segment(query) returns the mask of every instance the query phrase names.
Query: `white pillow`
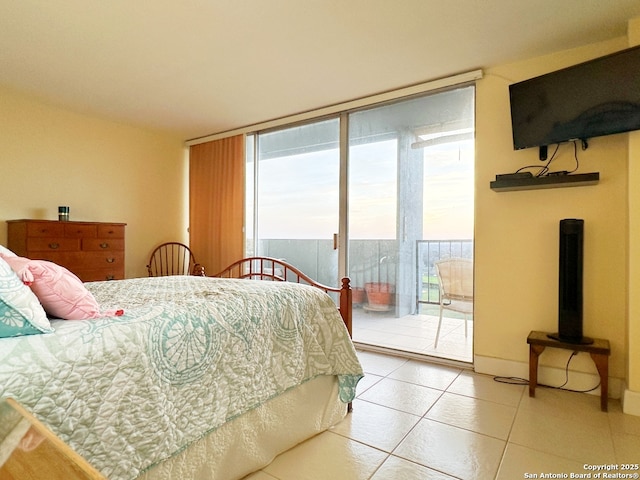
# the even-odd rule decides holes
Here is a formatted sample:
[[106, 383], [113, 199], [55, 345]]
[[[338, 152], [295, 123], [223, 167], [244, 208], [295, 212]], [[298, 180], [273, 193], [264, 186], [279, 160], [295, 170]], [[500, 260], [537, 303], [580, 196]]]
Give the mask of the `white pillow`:
[[16, 254], [7, 248], [0, 244], [0, 256], [3, 255], [7, 257], [13, 257], [17, 256]]
[[34, 293], [20, 279], [7, 263], [0, 257], [0, 337], [8, 337], [53, 332], [45, 312]]

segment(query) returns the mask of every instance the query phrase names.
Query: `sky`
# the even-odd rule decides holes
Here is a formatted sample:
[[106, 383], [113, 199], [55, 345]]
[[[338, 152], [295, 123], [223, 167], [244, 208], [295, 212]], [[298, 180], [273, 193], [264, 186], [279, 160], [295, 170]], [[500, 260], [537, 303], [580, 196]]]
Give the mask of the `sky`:
[[[259, 234], [261, 238], [330, 239], [338, 230], [339, 190], [339, 151], [333, 149], [261, 161], [259, 165]], [[423, 207], [423, 240], [473, 239], [473, 165], [474, 161], [473, 140], [424, 148]], [[350, 148], [349, 156], [349, 231], [351, 239], [393, 239], [396, 235], [397, 181], [396, 140], [389, 140]]]

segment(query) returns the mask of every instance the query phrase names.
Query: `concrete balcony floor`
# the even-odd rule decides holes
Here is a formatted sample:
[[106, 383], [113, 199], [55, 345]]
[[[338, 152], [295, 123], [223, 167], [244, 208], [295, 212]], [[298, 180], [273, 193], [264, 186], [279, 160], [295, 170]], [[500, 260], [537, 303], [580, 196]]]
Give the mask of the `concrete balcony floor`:
[[370, 346], [377, 347], [460, 362], [473, 363], [473, 321], [467, 321], [468, 332], [465, 337], [465, 320], [453, 312], [445, 311], [438, 346], [434, 347], [438, 323], [438, 305], [421, 305], [419, 314], [413, 315], [408, 315], [398, 318], [394, 317], [392, 312], [369, 311], [359, 306], [354, 306], [353, 315], [353, 341], [363, 348]]

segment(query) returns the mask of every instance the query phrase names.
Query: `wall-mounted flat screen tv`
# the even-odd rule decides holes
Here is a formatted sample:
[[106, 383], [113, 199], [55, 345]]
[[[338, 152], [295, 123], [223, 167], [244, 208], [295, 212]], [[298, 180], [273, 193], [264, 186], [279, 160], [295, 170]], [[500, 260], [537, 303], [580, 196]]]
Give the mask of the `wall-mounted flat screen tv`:
[[595, 137], [640, 129], [640, 47], [635, 47], [521, 82], [509, 85], [514, 149], [543, 146], [575, 140], [586, 140]]

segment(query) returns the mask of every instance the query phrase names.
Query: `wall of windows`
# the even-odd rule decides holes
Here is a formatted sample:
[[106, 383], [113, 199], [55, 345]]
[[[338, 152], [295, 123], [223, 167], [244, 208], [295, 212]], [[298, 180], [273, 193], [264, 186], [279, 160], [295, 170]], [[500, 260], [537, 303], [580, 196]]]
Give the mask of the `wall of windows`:
[[283, 258], [327, 284], [337, 284], [340, 276], [347, 275], [352, 278], [352, 286], [359, 289], [371, 288], [373, 284], [383, 285], [392, 294], [388, 305], [367, 305], [373, 309], [385, 309], [397, 316], [415, 312], [419, 293], [418, 241], [459, 239], [473, 240], [473, 195], [475, 86], [467, 84], [436, 92], [338, 114], [314, 121], [254, 133], [247, 136], [247, 253]]

